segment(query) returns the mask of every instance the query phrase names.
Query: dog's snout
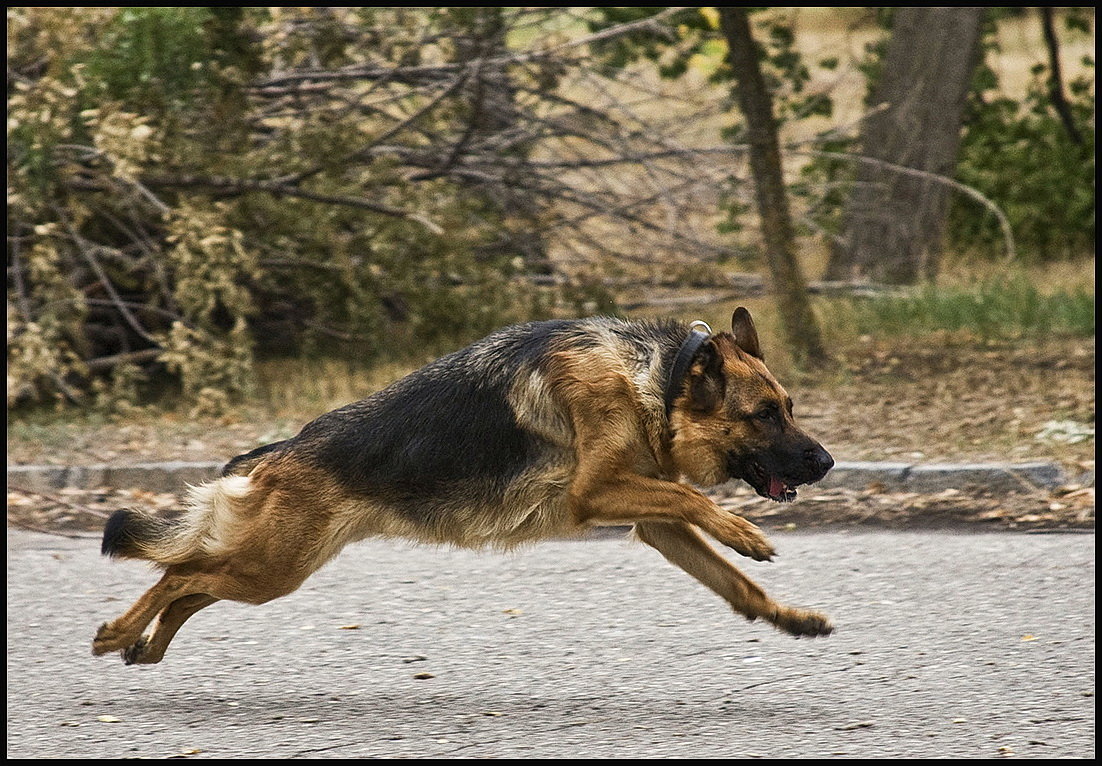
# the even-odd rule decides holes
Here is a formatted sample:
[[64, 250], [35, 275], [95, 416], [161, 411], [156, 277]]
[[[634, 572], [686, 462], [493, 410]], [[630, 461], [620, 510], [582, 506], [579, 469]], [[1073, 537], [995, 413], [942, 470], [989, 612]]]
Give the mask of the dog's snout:
[[834, 466], [835, 462], [830, 454], [821, 445], [818, 445], [805, 451], [805, 458], [810, 467], [817, 473], [820, 478], [823, 476]]

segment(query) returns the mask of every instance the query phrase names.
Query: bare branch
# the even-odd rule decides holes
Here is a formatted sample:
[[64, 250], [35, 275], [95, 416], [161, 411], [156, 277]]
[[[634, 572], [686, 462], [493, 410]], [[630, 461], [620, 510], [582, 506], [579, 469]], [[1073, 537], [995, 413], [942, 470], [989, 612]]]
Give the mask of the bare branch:
[[1066, 130], [1073, 142], [1077, 144], [1082, 144], [1083, 138], [1075, 123], [1071, 110], [1064, 92], [1058, 42], [1053, 19], [1054, 11], [1052, 7], [1045, 6], [1039, 8], [1042, 20], [1042, 27], [1049, 59], [1049, 85], [1050, 99]]
[[142, 325], [132, 313], [118, 293], [113, 282], [100, 265], [94, 254], [96, 245], [87, 241], [76, 231], [65, 212], [61, 207], [54, 205], [55, 212], [69, 234], [70, 238], [84, 259], [92, 269], [101, 285], [109, 295], [120, 314], [135, 332], [148, 342], [159, 346], [158, 342]]
[[367, 210], [387, 216], [413, 221], [423, 226], [434, 234], [443, 234], [443, 229], [423, 215], [362, 198], [339, 195], [329, 195], [307, 191], [293, 185], [265, 179], [239, 179], [215, 176], [181, 175], [177, 176], [157, 175], [145, 175], [142, 180], [148, 185], [161, 188], [204, 188], [231, 195], [255, 192], [264, 192], [279, 197], [290, 197]]
[[156, 348], [111, 355], [89, 360], [84, 363], [86, 368], [93, 373], [109, 370], [119, 365], [126, 364], [143, 364], [154, 361], [162, 352], [160, 348]]
[[[351, 80], [369, 80], [385, 77], [404, 83], [417, 83], [434, 82], [466, 68], [475, 66], [475, 62], [395, 67], [382, 67], [375, 65], [355, 65], [336, 70], [307, 70], [287, 73], [258, 82], [253, 87], [268, 95], [278, 92], [281, 86], [309, 83], [315, 84]], [[649, 18], [613, 26], [599, 32], [545, 48], [494, 57], [484, 61], [484, 65], [501, 66], [511, 64], [524, 63], [551, 58], [565, 51], [644, 30], [659, 32], [667, 31], [661, 23], [686, 10], [695, 10], [695, 7], [671, 7]]]
[[1008, 219], [1002, 210], [996, 203], [976, 189], [951, 178], [933, 173], [895, 164], [874, 158], [850, 153], [809, 150], [798, 150], [792, 153], [833, 158], [869, 165], [893, 172], [930, 181], [958, 191], [986, 207], [998, 219], [1006, 250], [1006, 261], [1014, 261], [1017, 257], [1014, 235]]

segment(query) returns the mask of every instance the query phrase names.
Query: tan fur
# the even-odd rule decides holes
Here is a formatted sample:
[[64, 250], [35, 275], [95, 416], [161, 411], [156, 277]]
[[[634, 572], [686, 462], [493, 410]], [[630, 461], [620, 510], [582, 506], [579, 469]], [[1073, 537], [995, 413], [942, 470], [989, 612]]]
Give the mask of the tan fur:
[[[748, 619], [764, 619], [795, 635], [829, 634], [830, 622], [820, 614], [779, 605], [707, 543], [700, 531], [754, 560], [772, 558], [775, 549], [753, 523], [721, 509], [682, 478], [704, 486], [727, 480], [725, 457], [729, 448], [763, 438], [742, 414], [767, 401], [777, 402], [790, 422], [788, 396], [757, 357], [745, 352], [735, 337], [724, 333], [712, 339], [725, 383], [723, 396], [703, 408], [693, 398], [694, 385], [707, 392], [704, 361], [695, 362], [667, 421], [657, 355], [645, 360], [607, 325], [595, 322], [590, 330], [596, 342], [552, 349], [540, 367], [523, 368], [508, 387], [507, 400], [519, 426], [541, 438], [548, 447], [539, 459], [510, 481], [502, 497], [492, 503], [475, 494], [429, 521], [400, 513], [386, 497], [351, 491], [335, 477], [289, 448], [237, 459], [248, 475], [230, 475], [192, 489], [184, 518], [173, 537], [139, 544], [140, 555], [163, 566], [164, 576], [121, 617], [101, 627], [93, 643], [94, 654], [120, 650], [127, 663], [159, 663], [177, 630], [195, 612], [223, 598], [257, 604], [288, 594], [349, 543], [371, 537], [395, 537], [436, 544], [502, 548], [578, 532], [594, 525], [633, 524], [637, 537], [706, 585]], [[150, 622], [155, 624], [149, 636], [141, 635]]]
[[[718, 409], [749, 411], [757, 401], [769, 399], [782, 403], [788, 395], [760, 360], [745, 353], [738, 347], [731, 336], [721, 335], [715, 341], [723, 354], [723, 370], [728, 379], [737, 380], [739, 385], [731, 388], [721, 406], [709, 412], [697, 412], [685, 407], [679, 408], [672, 415], [678, 437], [671, 447], [674, 461], [691, 481], [702, 486], [713, 486], [723, 480], [724, 470], [720, 453], [715, 449], [715, 445], [730, 442], [745, 443], [756, 438], [744, 422], [729, 419], [719, 416]], [[690, 374], [699, 374], [699, 369], [694, 368]]]

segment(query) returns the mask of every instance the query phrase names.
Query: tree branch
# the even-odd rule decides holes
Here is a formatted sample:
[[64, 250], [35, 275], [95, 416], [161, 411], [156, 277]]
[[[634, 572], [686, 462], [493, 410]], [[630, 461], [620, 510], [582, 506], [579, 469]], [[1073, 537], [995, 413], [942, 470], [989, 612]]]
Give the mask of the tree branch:
[[1005, 258], [1009, 261], [1016, 260], [1017, 256], [1013, 232], [1008, 219], [998, 205], [973, 187], [961, 183], [951, 178], [926, 171], [899, 165], [867, 156], [848, 153], [808, 150], [799, 150], [792, 153], [835, 158], [870, 165], [904, 175], [925, 179], [945, 186], [960, 192], [980, 203], [995, 215], [1000, 225], [1007, 253]]
[[290, 197], [367, 210], [384, 215], [416, 222], [438, 236], [445, 231], [425, 216], [362, 198], [339, 195], [329, 195], [307, 191], [293, 185], [276, 181], [259, 179], [239, 179], [215, 176], [182, 175], [178, 176], [156, 175], [143, 175], [142, 179], [147, 185], [160, 188], [205, 188], [232, 195], [260, 192], [268, 193], [278, 197]]
[[[389, 77], [401, 82], [431, 82], [473, 66], [475, 62], [396, 67], [381, 67], [373, 65], [357, 65], [335, 70], [307, 70], [287, 73], [256, 83], [252, 87], [261, 91], [268, 91], [288, 85], [300, 87], [298, 83], [321, 83]], [[613, 26], [599, 32], [545, 48], [485, 59], [485, 65], [496, 66], [530, 62], [548, 58], [567, 50], [644, 30], [660, 32], [665, 31], [661, 23], [686, 10], [695, 10], [695, 7], [671, 7], [648, 18]]]

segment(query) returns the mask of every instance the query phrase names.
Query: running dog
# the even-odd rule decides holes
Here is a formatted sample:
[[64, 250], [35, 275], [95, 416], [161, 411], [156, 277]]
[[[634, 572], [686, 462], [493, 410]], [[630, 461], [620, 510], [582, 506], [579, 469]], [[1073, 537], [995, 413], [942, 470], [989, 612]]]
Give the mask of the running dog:
[[733, 313], [731, 332], [718, 333], [673, 321], [630, 321], [608, 318], [535, 322], [508, 327], [430, 364], [368, 398], [320, 416], [290, 439], [261, 447], [228, 462], [220, 478], [193, 489], [184, 515], [172, 520], [131, 509], [118, 510], [106, 524], [101, 551], [108, 556], [151, 560], [164, 575], [119, 618], [100, 627], [93, 641], [93, 654], [120, 651], [125, 664], [159, 663], [177, 630], [196, 612], [222, 599], [259, 604], [291, 593], [350, 542], [372, 537], [398, 537], [429, 543], [505, 548], [549, 537], [571, 535], [595, 525], [633, 525], [636, 536], [726, 600], [735, 611], [752, 620], [760, 618], [795, 636], [823, 636], [834, 630], [825, 615], [779, 604], [708, 544], [704, 534], [754, 560], [771, 560], [774, 548], [755, 524], [720, 508], [695, 488], [740, 479], [774, 502], [792, 501], [798, 486], [820, 480], [834, 464], [829, 453], [794, 423], [791, 399], [766, 367], [750, 314], [741, 307]]

